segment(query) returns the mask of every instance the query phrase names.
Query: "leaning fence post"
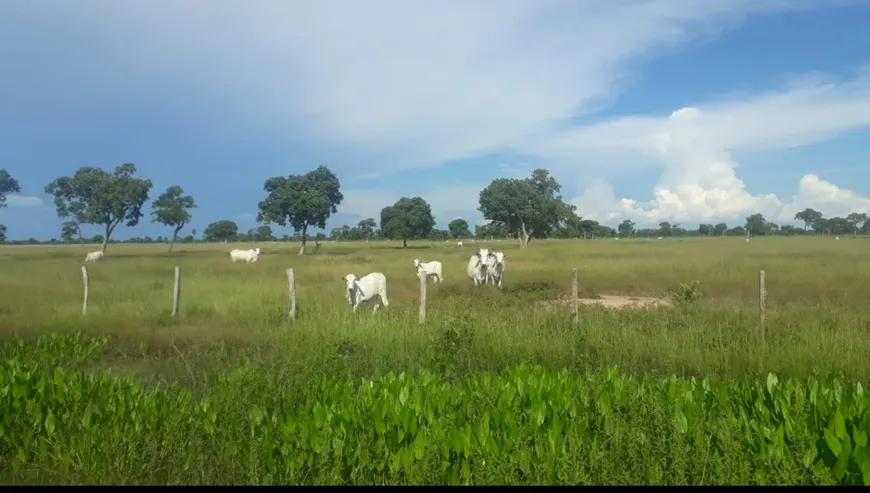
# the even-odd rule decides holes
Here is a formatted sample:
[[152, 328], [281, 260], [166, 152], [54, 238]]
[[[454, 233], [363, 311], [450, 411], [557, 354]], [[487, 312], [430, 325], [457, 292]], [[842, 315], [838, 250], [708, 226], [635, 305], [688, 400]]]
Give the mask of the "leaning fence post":
[[85, 315], [87, 311], [89, 292], [89, 280], [87, 268], [84, 264], [81, 268], [83, 284], [84, 284], [83, 306], [82, 307], [82, 315]]
[[181, 294], [181, 271], [180, 266], [175, 266], [175, 279], [173, 297], [172, 317], [178, 317], [179, 313], [179, 309]]
[[573, 267], [572, 272], [572, 300], [573, 320], [575, 324], [579, 323], [578, 283], [578, 269]]
[[295, 276], [293, 268], [286, 269], [286, 274], [288, 283], [289, 295], [289, 315], [290, 319], [295, 320], [296, 314], [296, 295]]
[[762, 341], [764, 341], [765, 335], [765, 330], [764, 326], [765, 320], [766, 302], [767, 294], [765, 282], [765, 271], [760, 269], [759, 274], [759, 312], [762, 335]]
[[419, 317], [419, 323], [424, 323], [426, 316], [427, 290], [427, 277], [424, 271], [421, 269], [419, 274], [420, 284], [420, 294]]

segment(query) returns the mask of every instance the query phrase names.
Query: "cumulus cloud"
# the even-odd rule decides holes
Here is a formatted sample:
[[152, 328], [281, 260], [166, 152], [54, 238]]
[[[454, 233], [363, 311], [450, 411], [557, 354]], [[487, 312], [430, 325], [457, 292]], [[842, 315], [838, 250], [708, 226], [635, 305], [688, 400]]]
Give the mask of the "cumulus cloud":
[[810, 174], [803, 177], [794, 196], [786, 200], [773, 194], [752, 195], [736, 173], [738, 165], [731, 153], [738, 150], [780, 149], [813, 143], [870, 124], [870, 76], [864, 75], [843, 84], [816, 80], [813, 84], [803, 83], [785, 90], [738, 101], [719, 102], [701, 107], [682, 108], [663, 118], [623, 118], [565, 132], [549, 140], [535, 143], [539, 152], [565, 167], [570, 167], [571, 155], [582, 155], [586, 150], [610, 157], [609, 163], [622, 157], [649, 160], [663, 167], [663, 172], [653, 190], [653, 199], [645, 202], [627, 198], [616, 199], [610, 184], [600, 177], [581, 184], [582, 192], [572, 200], [584, 216], [607, 221], [623, 217], [646, 223], [665, 221], [704, 221], [736, 219], [758, 211], [771, 220], [792, 221], [795, 212], [806, 207], [818, 208], [830, 216], [837, 211], [870, 211], [868, 199]]
[[43, 201], [41, 198], [33, 196], [11, 195], [7, 195], [5, 204], [9, 207], [37, 207], [43, 205]]

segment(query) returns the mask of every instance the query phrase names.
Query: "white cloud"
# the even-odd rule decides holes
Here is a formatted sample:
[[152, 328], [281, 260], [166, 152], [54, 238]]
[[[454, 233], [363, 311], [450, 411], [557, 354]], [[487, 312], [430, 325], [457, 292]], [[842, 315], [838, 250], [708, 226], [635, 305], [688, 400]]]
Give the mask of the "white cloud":
[[[797, 195], [786, 203], [773, 195], [751, 196], [735, 172], [731, 151], [751, 149], [778, 149], [820, 141], [870, 123], [870, 80], [865, 76], [846, 83], [807, 78], [785, 90], [742, 99], [732, 97], [660, 118], [632, 117], [561, 131], [572, 117], [590, 114], [611, 98], [632, 63], [736, 26], [748, 15], [849, 3], [835, 0], [482, 0], [477, 2], [404, 0], [284, 2], [264, 0], [245, 4], [223, 0], [160, 0], [117, 2], [83, 0], [53, 3], [51, 8], [24, 2], [0, 12], [10, 22], [59, 33], [67, 39], [31, 58], [53, 68], [54, 79], [65, 82], [99, 73], [87, 81], [91, 91], [116, 95], [119, 87], [134, 93], [159, 86], [187, 92], [189, 102], [220, 104], [224, 120], [283, 140], [290, 136], [354, 157], [353, 170], [366, 175], [493, 152], [514, 152], [538, 160], [565, 183], [596, 167], [602, 174], [654, 162], [665, 167], [649, 203], [615, 198], [606, 179], [588, 183], [587, 192], [574, 200], [583, 215], [627, 215], [648, 221], [740, 216], [755, 209], [778, 217], [798, 203], [822, 200], [822, 185], [805, 176]], [[423, 194], [438, 219], [460, 215], [475, 220], [480, 186], [446, 187]], [[347, 190], [340, 211], [373, 218], [402, 195], [395, 190]], [[864, 198], [840, 193], [838, 197], [859, 205]], [[68, 91], [40, 91], [41, 99]], [[508, 167], [503, 171], [519, 174], [520, 170]]]
[[9, 207], [37, 207], [43, 205], [43, 201], [41, 198], [33, 196], [11, 195], [7, 195], [5, 204]]
[[[172, 85], [198, 98], [217, 97], [242, 126], [257, 125], [282, 137], [304, 132], [307, 139], [379, 160], [379, 169], [360, 169], [364, 174], [438, 162], [507, 149], [530, 136], [547, 134], [555, 124], [595, 109], [612, 94], [632, 62], [736, 26], [747, 15], [831, 5], [831, 0], [501, 0], [465, 1], [385, 0], [353, 2], [335, 0], [234, 2], [215, 0], [105, 2], [98, 0], [80, 0], [74, 3], [56, 1], [51, 8], [19, 6], [7, 14], [12, 21], [56, 28], [75, 26], [74, 35], [90, 40], [88, 67], [111, 65], [112, 71], [91, 70], [84, 73], [101, 73], [92, 90], [121, 87], [117, 78], [126, 77], [127, 87]], [[79, 68], [70, 76], [82, 77]]]
[[849, 82], [838, 84], [821, 81], [747, 99], [681, 109], [664, 118], [623, 118], [566, 132], [549, 140], [535, 143], [539, 152], [563, 168], [570, 168], [571, 155], [583, 155], [588, 151], [613, 158], [605, 161], [611, 165], [620, 158], [647, 159], [665, 167], [653, 191], [653, 200], [643, 202], [625, 198], [617, 200], [609, 183], [601, 178], [581, 183], [582, 193], [572, 200], [583, 216], [608, 221], [624, 217], [647, 223], [666, 221], [703, 221], [737, 219], [759, 211], [771, 220], [792, 221], [796, 208], [812, 207], [820, 209], [827, 215], [836, 215], [834, 211], [870, 211], [868, 199], [809, 174], [801, 180], [797, 194], [787, 201], [772, 194], [751, 195], [736, 173], [737, 164], [731, 156], [731, 151], [757, 149], [781, 149], [818, 142], [870, 124], [870, 76], [865, 74]]

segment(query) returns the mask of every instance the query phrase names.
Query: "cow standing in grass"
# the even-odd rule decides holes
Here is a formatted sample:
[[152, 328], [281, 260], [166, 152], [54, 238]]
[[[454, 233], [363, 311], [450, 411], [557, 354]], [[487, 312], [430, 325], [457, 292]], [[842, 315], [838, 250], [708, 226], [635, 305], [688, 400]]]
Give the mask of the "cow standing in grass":
[[477, 253], [471, 256], [467, 265], [467, 276], [473, 281], [475, 285], [481, 285], [485, 283], [486, 277], [487, 260], [490, 254], [487, 248], [480, 248]]
[[254, 248], [256, 249], [244, 250], [235, 249], [230, 252], [230, 256], [233, 263], [239, 260], [243, 261], [247, 263], [252, 263], [257, 261], [260, 253], [260, 248]]
[[[356, 312], [361, 303], [372, 300], [375, 300], [374, 313], [379, 309], [381, 302], [386, 308], [389, 304], [386, 293], [386, 278], [384, 274], [379, 272], [373, 272], [361, 278], [356, 277], [353, 273], [348, 274], [342, 278], [346, 285], [346, 297], [349, 303], [353, 308], [353, 312]], [[380, 303], [377, 302], [376, 298], [379, 298]]]
[[438, 261], [433, 261], [424, 263], [417, 259], [413, 260], [418, 277], [424, 274], [427, 278], [431, 276], [433, 277], [433, 283], [436, 282], [440, 283], [443, 282], [442, 269], [442, 264]]
[[85, 262], [93, 262], [102, 260], [104, 257], [104, 252], [102, 251], [94, 251], [96, 252], [91, 252], [86, 255]]
[[503, 252], [495, 252], [489, 256], [487, 260], [486, 271], [486, 282], [496, 285], [500, 288], [502, 284], [502, 280], [505, 267], [504, 260], [506, 256]]

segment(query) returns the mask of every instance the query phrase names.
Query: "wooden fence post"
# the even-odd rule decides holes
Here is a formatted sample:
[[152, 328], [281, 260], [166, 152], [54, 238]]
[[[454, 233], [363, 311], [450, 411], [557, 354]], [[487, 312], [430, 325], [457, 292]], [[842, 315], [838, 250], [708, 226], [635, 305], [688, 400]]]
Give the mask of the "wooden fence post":
[[82, 315], [85, 315], [87, 311], [89, 294], [89, 280], [87, 268], [84, 264], [81, 268], [83, 284], [84, 284], [84, 291], [82, 311]]
[[760, 269], [759, 274], [759, 311], [760, 321], [762, 333], [762, 340], [764, 341], [765, 334], [764, 330], [766, 303], [767, 294], [765, 282], [765, 271]]
[[573, 320], [575, 324], [579, 323], [578, 283], [578, 269], [573, 267], [572, 272], [572, 300]]
[[424, 323], [426, 316], [427, 290], [427, 277], [424, 271], [421, 269], [419, 274], [420, 284], [420, 294], [419, 317], [419, 323]]
[[296, 295], [295, 276], [293, 267], [286, 269], [286, 274], [288, 283], [289, 295], [289, 316], [291, 320], [295, 320], [296, 316]]
[[180, 266], [175, 266], [175, 279], [173, 297], [172, 317], [178, 317], [179, 313], [180, 302], [181, 294], [181, 271]]

